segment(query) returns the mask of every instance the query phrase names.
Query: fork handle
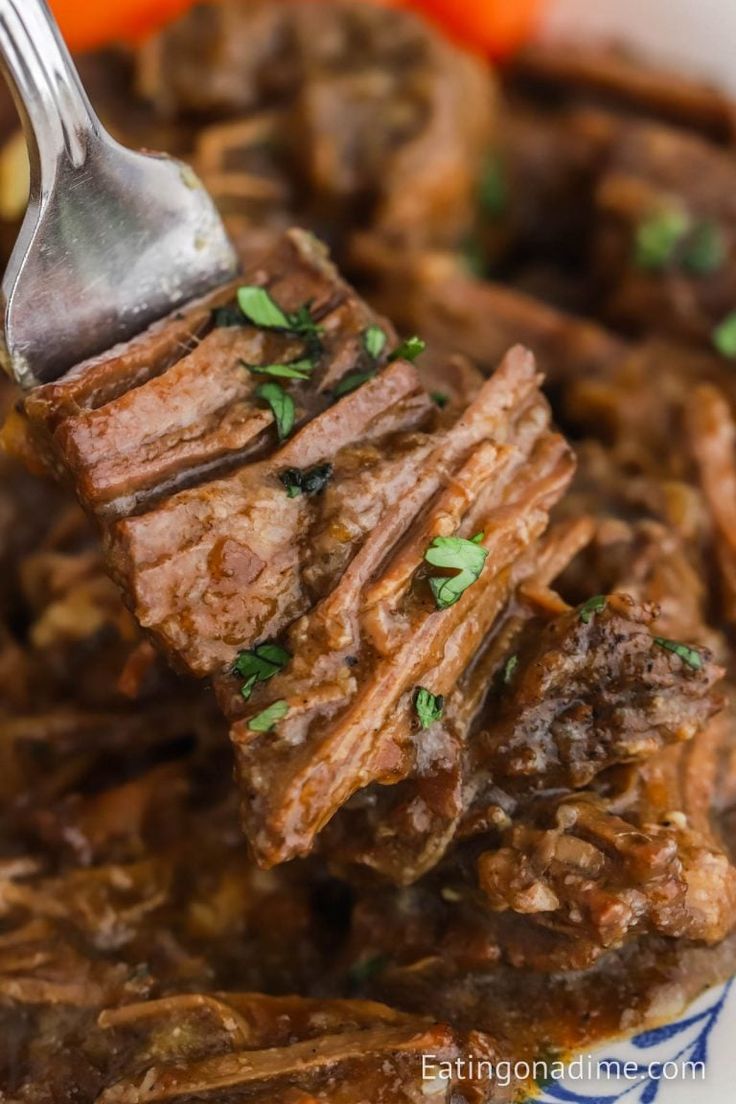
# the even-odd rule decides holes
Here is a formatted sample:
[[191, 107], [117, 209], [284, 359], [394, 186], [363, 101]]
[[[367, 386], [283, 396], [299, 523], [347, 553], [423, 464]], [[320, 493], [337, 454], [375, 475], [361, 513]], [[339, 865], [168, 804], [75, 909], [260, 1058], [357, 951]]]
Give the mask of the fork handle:
[[45, 0], [0, 0], [0, 67], [9, 83], [25, 128], [31, 164], [31, 184], [32, 200], [37, 200], [52, 188], [62, 162], [79, 170], [85, 163], [90, 139], [100, 135], [100, 123], [91, 106], [69, 52]]

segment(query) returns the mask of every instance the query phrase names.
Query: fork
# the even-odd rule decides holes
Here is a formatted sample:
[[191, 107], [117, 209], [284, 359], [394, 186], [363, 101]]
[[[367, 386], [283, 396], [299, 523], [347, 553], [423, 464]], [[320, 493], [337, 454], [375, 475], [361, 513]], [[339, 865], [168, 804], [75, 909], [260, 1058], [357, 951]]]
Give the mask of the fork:
[[237, 259], [212, 201], [189, 165], [160, 154], [132, 152], [107, 134], [91, 106], [71, 58], [45, 0], [0, 0], [0, 65], [9, 83], [24, 124], [31, 168], [29, 206], [2, 282], [2, 330], [0, 362], [13, 378], [26, 388], [58, 378], [74, 365], [134, 336], [153, 322], [235, 275]]

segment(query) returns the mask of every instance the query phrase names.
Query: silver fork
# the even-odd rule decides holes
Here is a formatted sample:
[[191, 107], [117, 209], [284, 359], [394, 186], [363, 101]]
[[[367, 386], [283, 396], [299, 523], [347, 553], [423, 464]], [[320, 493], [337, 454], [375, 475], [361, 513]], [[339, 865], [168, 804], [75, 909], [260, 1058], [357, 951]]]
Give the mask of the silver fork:
[[0, 0], [0, 64], [9, 82], [24, 123], [31, 165], [31, 190], [28, 210], [2, 284], [3, 330], [0, 357], [6, 370], [24, 387], [55, 379], [75, 364], [133, 336], [155, 320], [234, 275], [238, 263], [212, 201], [189, 166], [160, 154], [134, 153], [121, 146], [103, 128], [89, 102], [77, 72], [45, 0]]

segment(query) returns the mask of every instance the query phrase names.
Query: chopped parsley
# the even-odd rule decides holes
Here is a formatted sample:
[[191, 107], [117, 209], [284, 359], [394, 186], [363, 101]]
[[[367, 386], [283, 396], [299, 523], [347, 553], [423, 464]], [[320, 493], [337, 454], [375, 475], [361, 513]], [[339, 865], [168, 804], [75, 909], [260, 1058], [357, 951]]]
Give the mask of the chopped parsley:
[[660, 637], [655, 637], [654, 641], [656, 645], [676, 655], [687, 665], [694, 670], [701, 670], [703, 666], [703, 658], [700, 652], [696, 649], [683, 643]]
[[677, 208], [668, 208], [646, 217], [637, 227], [635, 239], [635, 262], [639, 268], [655, 271], [664, 269], [674, 258], [678, 247], [688, 233], [691, 225], [690, 219], [686, 212]]
[[417, 688], [414, 700], [414, 707], [420, 722], [422, 729], [427, 729], [442, 717], [444, 708], [444, 696], [434, 694], [422, 686]]
[[434, 567], [457, 570], [458, 574], [451, 576], [430, 577], [429, 582], [438, 609], [443, 610], [453, 606], [468, 588], [479, 578], [489, 552], [481, 546], [484, 534], [480, 533], [470, 540], [458, 537], [438, 537], [434, 539], [425, 553], [424, 560]]
[[352, 987], [358, 988], [366, 984], [384, 970], [385, 970], [389, 963], [389, 959], [386, 955], [378, 954], [355, 962], [350, 968], [348, 972], [348, 979]]
[[273, 377], [300, 380], [308, 380], [314, 368], [314, 363], [308, 359], [304, 359], [293, 361], [287, 364], [253, 365], [247, 363], [241, 359], [240, 364], [253, 374], [266, 375]]
[[287, 700], [278, 700], [248, 721], [248, 727], [252, 732], [265, 733], [272, 731], [276, 724], [288, 714], [289, 710], [289, 706]]
[[335, 399], [340, 398], [360, 388], [364, 384], [375, 377], [377, 373], [376, 369], [350, 374], [339, 381], [333, 391], [333, 396]]
[[311, 496], [321, 493], [332, 476], [333, 470], [332, 464], [326, 463], [304, 470], [290, 468], [279, 474], [279, 478], [286, 489], [288, 498], [295, 498], [301, 495]]
[[288, 313], [281, 309], [265, 288], [254, 286], [245, 286], [238, 289], [237, 298], [240, 309], [247, 319], [255, 325], [263, 328], [281, 330], [304, 336], [321, 334], [324, 330], [313, 321], [308, 305], [304, 305], [295, 312]]
[[389, 358], [391, 362], [401, 359], [413, 362], [426, 350], [426, 342], [416, 335], [407, 339], [398, 346], [393, 352]]
[[730, 359], [736, 359], [736, 311], [728, 315], [713, 332], [712, 336], [713, 344], [720, 354]]
[[579, 618], [582, 623], [586, 625], [590, 623], [594, 615], [604, 611], [607, 605], [607, 599], [605, 595], [597, 595], [587, 600], [579, 609]]
[[519, 659], [517, 654], [512, 654], [506, 661], [502, 670], [502, 682], [506, 685], [510, 684], [519, 665]]
[[505, 214], [508, 206], [509, 192], [506, 170], [500, 155], [493, 150], [487, 157], [480, 183], [479, 196], [481, 208], [488, 215], [494, 218], [499, 218]]
[[290, 435], [295, 423], [296, 414], [294, 401], [278, 383], [268, 381], [258, 386], [256, 390], [256, 395], [267, 402], [273, 414], [278, 434], [279, 440], [283, 441]]
[[701, 220], [694, 228], [689, 238], [682, 257], [682, 265], [686, 270], [695, 275], [708, 275], [719, 269], [726, 260], [727, 248], [722, 230], [718, 223], [712, 220]]
[[385, 348], [387, 341], [386, 333], [378, 326], [374, 324], [367, 328], [363, 334], [363, 343], [365, 350], [373, 360], [379, 360]]
[[212, 313], [212, 320], [215, 328], [221, 328], [242, 326], [243, 322], [243, 314], [239, 307], [231, 306], [222, 306], [224, 307], [215, 308]]
[[284, 649], [276, 644], [267, 642], [257, 646], [252, 650], [240, 652], [233, 668], [234, 672], [245, 680], [244, 684], [241, 689], [242, 698], [247, 701], [250, 697], [255, 686], [259, 683], [267, 681], [280, 672], [291, 659], [291, 655]]
[[444, 393], [435, 391], [431, 393], [431, 399], [440, 409], [444, 409], [449, 404], [449, 397]]

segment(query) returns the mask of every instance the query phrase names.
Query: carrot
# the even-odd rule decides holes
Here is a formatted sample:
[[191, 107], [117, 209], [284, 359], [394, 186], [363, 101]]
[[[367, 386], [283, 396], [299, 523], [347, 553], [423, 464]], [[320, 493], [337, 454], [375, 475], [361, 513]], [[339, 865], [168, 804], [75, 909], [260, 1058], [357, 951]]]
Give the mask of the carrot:
[[193, 0], [96, 0], [50, 0], [50, 4], [69, 46], [76, 51], [91, 49], [116, 41], [136, 41], [182, 13], [193, 4]]
[[422, 12], [442, 27], [454, 39], [478, 51], [496, 58], [504, 58], [525, 42], [534, 32], [542, 5], [542, 0], [397, 0], [400, 4]]
[[[383, 2], [412, 8], [423, 13], [443, 28], [449, 35], [465, 45], [496, 58], [504, 57], [525, 41], [533, 31], [543, 0], [383, 0]], [[74, 50], [86, 50], [118, 40], [134, 41], [138, 40], [188, 9], [195, 0], [98, 0], [97, 4], [86, 0], [50, 0], [67, 41]]]

